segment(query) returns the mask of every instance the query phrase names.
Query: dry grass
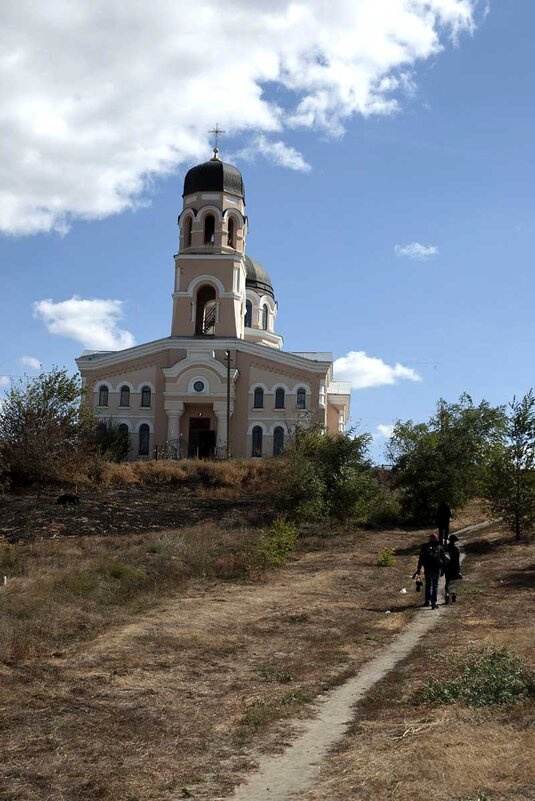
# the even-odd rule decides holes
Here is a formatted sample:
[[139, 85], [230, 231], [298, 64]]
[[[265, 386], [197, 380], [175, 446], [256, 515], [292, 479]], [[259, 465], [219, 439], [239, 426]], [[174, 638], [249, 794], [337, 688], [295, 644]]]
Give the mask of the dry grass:
[[8, 576], [8, 582], [1, 595], [0, 618], [0, 661], [17, 661], [62, 648], [75, 639], [89, 639], [112, 623], [116, 623], [181, 589], [192, 577], [232, 579], [245, 578], [260, 532], [245, 528], [222, 529], [215, 524], [204, 524], [199, 526], [145, 536], [98, 538], [94, 537], [66, 540], [38, 541], [30, 544], [0, 545], [0, 574]]
[[[235, 556], [250, 531], [203, 527], [149, 536], [55, 540], [15, 546], [9, 557], [19, 565], [0, 601], [9, 629], [0, 684], [0, 706], [6, 757], [0, 773], [0, 798], [19, 801], [93, 799], [166, 799], [180, 797], [183, 787], [204, 801], [228, 794], [252, 761], [251, 749], [272, 750], [288, 740], [292, 717], [307, 714], [307, 701], [360, 668], [410, 618], [416, 598], [398, 594], [414, 569], [414, 553], [423, 535], [400, 532], [329, 532], [329, 537], [309, 537], [289, 564], [258, 582], [225, 583], [217, 576], [236, 573]], [[403, 552], [391, 568], [376, 567], [377, 554], [386, 546]], [[319, 549], [311, 554], [303, 550], [309, 542]]]
[[235, 460], [224, 462], [207, 461], [191, 459], [176, 461], [163, 460], [153, 461], [140, 461], [120, 464], [105, 462], [99, 466], [96, 477], [98, 482], [105, 486], [119, 486], [137, 484], [160, 485], [198, 485], [205, 488], [222, 488], [253, 492], [265, 492], [272, 489], [273, 465], [270, 461]]
[[464, 571], [466, 579], [461, 586], [457, 605], [444, 611], [438, 626], [410, 660], [376, 688], [359, 708], [350, 734], [331, 757], [317, 786], [299, 797], [299, 801], [332, 801], [390, 799], [394, 801], [461, 801], [483, 797], [491, 801], [532, 801], [535, 797], [535, 729], [533, 725], [533, 701], [523, 699], [511, 706], [474, 709], [457, 704], [435, 707], [422, 702], [418, 692], [430, 678], [447, 679], [459, 675], [459, 659], [467, 647], [478, 649], [483, 646], [510, 647], [528, 663], [533, 665], [534, 611], [532, 584], [535, 545], [513, 545], [508, 535], [499, 529], [491, 534], [475, 533], [470, 537]]

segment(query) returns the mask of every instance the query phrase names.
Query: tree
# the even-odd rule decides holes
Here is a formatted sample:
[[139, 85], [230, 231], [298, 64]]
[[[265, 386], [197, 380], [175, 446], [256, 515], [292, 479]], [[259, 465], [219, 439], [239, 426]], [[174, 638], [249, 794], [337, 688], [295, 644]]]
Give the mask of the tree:
[[111, 419], [98, 423], [96, 430], [96, 445], [97, 453], [106, 461], [121, 462], [127, 460], [130, 447], [129, 436], [128, 431], [117, 424]]
[[426, 524], [433, 522], [435, 508], [442, 499], [454, 507], [461, 506], [479, 491], [485, 467], [493, 447], [502, 441], [505, 428], [505, 415], [503, 407], [493, 407], [484, 399], [477, 407], [465, 392], [456, 403], [448, 403], [442, 399], [438, 403], [436, 412], [427, 423], [397, 422], [387, 449], [388, 456], [393, 465], [397, 486], [401, 492], [401, 505], [406, 516], [415, 523]]
[[95, 423], [91, 409], [84, 401], [84, 394], [78, 376], [69, 376], [64, 369], [54, 368], [48, 373], [42, 373], [36, 377], [24, 377], [12, 385], [0, 409], [0, 464], [11, 483], [25, 485], [61, 479], [78, 472], [94, 448], [94, 437]]
[[494, 512], [501, 515], [514, 533], [517, 540], [524, 534], [530, 534], [535, 524], [535, 398], [532, 389], [520, 401], [514, 397], [509, 405], [504, 442], [494, 449], [488, 468], [486, 493]]
[[373, 489], [373, 483], [370, 464], [366, 454], [371, 438], [369, 434], [356, 434], [352, 432], [334, 434], [327, 432], [321, 425], [308, 428], [297, 428], [292, 443], [285, 451], [285, 457], [279, 473], [279, 501], [283, 509], [294, 516], [304, 519], [317, 519], [321, 517], [344, 520], [361, 511]]

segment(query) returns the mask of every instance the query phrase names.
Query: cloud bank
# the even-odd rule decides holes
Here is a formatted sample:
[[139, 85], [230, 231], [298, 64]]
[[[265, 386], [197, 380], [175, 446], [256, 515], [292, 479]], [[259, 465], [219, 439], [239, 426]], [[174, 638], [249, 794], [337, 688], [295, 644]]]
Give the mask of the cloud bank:
[[24, 366], [29, 368], [33, 370], [37, 370], [41, 369], [41, 362], [38, 358], [31, 356], [26, 355], [19, 358], [19, 362]]
[[42, 320], [46, 326], [49, 333], [71, 338], [79, 342], [87, 349], [104, 350], [118, 350], [135, 346], [135, 340], [131, 332], [118, 328], [118, 323], [124, 316], [123, 301], [106, 299], [83, 299], [75, 296], [68, 300], [57, 303], [49, 299], [37, 301], [33, 304], [34, 316]]
[[403, 246], [395, 244], [394, 251], [397, 256], [406, 257], [415, 260], [426, 260], [433, 257], [439, 253], [439, 247], [432, 245], [427, 246], [416, 242], [411, 243]]
[[475, 0], [339, 0], [335, 5], [319, 0], [234, 0], [223, 5], [217, 0], [197, 0], [194, 7], [183, 0], [158, 0], [150, 5], [140, 0], [68, 0], [3, 2], [0, 19], [0, 92], [2, 147], [0, 158], [0, 230], [18, 235], [53, 230], [65, 233], [72, 218], [97, 219], [146, 202], [150, 179], [208, 155], [208, 131], [218, 120], [230, 135], [262, 136], [264, 155], [293, 169], [307, 169], [304, 157], [286, 146], [280, 137], [285, 128], [303, 126], [338, 135], [351, 115], [391, 114], [397, 110], [404, 94], [413, 84], [416, 63], [436, 55], [451, 41], [474, 29]]
[[11, 386], [10, 385], [11, 382], [9, 377], [4, 375], [0, 375], [0, 388]]
[[379, 358], [370, 356], [363, 351], [351, 351], [346, 356], [336, 359], [334, 363], [334, 373], [337, 380], [350, 381], [353, 389], [361, 389], [394, 384], [402, 380], [420, 381], [422, 379], [417, 372], [398, 363], [394, 365], [389, 365]]

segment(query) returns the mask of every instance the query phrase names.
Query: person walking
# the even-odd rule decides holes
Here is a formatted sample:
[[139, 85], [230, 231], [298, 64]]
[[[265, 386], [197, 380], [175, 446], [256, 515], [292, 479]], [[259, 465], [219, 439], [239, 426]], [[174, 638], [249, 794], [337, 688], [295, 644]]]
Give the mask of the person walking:
[[444, 567], [445, 562], [444, 547], [440, 544], [438, 534], [432, 533], [429, 538], [428, 542], [424, 543], [420, 551], [417, 569], [414, 575], [420, 576], [423, 566], [425, 579], [425, 599], [424, 606], [428, 608], [431, 604], [432, 609], [437, 609], [438, 586], [441, 573]]
[[445, 584], [445, 605], [449, 604], [450, 600], [455, 603], [457, 599], [457, 581], [462, 578], [462, 574], [460, 570], [460, 549], [456, 544], [460, 539], [454, 534], [450, 534], [447, 549], [449, 559], [444, 566]]
[[437, 525], [439, 532], [439, 540], [442, 545], [446, 547], [448, 540], [450, 522], [452, 515], [451, 509], [445, 500], [442, 500], [438, 505], [435, 516]]

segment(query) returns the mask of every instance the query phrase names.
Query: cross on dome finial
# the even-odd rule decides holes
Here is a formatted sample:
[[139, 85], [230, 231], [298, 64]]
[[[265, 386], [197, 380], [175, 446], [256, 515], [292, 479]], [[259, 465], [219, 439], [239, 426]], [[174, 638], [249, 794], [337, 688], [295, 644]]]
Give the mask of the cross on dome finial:
[[220, 135], [225, 133], [225, 131], [219, 127], [219, 123], [216, 123], [215, 128], [209, 131], [209, 133], [214, 134], [214, 146], [213, 150], [214, 154], [213, 159], [218, 160], [218, 155], [219, 151], [218, 144], [218, 139]]

